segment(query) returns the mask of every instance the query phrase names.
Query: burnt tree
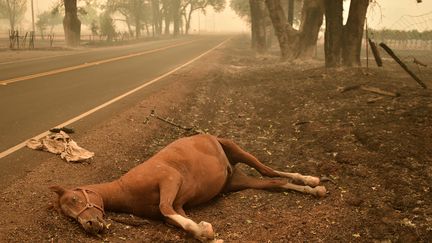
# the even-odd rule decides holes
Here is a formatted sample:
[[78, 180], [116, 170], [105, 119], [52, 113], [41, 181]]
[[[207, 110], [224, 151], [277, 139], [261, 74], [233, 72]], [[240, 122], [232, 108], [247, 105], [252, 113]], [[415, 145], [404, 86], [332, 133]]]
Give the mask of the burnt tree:
[[65, 14], [63, 21], [63, 25], [65, 36], [66, 45], [74, 47], [74, 46], [78, 46], [80, 42], [80, 37], [81, 23], [77, 15], [77, 0], [64, 0]]

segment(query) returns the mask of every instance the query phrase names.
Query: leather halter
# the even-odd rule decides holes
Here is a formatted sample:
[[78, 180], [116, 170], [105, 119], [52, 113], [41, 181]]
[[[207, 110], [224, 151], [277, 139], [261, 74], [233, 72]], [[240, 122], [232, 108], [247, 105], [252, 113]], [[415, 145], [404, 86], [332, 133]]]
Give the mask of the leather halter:
[[83, 208], [76, 214], [75, 219], [78, 219], [81, 214], [85, 211], [92, 208], [95, 208], [101, 211], [103, 215], [105, 215], [103, 205], [100, 206], [95, 204], [91, 202], [90, 201], [89, 197], [87, 192], [91, 192], [97, 195], [97, 196], [101, 196], [98, 193], [92, 190], [80, 188], [77, 188], [73, 191], [77, 190], [81, 191], [83, 194], [86, 200], [86, 204], [84, 208]]

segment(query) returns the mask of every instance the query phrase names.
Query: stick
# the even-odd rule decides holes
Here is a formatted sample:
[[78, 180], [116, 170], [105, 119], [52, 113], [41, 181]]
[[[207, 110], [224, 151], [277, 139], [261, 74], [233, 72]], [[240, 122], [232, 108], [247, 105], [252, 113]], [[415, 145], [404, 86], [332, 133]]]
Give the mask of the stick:
[[378, 49], [375, 42], [373, 41], [369, 38], [368, 40], [373, 54], [374, 56], [374, 58], [378, 67], [382, 67], [383, 65], [383, 63]]
[[360, 89], [374, 93], [375, 93], [379, 94], [393, 97], [397, 97], [401, 95], [398, 93], [391, 92], [382, 90], [378, 88], [374, 87], [366, 86], [361, 86]]
[[150, 116], [153, 117], [154, 117], [159, 120], [167, 123], [178, 128], [188, 131], [192, 131], [196, 133], [197, 134], [203, 134], [204, 132], [202, 130], [198, 129], [194, 129], [191, 127], [186, 127], [175, 123], [165, 118], [159, 117], [161, 116], [156, 115], [154, 110], [152, 110]]
[[358, 89], [362, 86], [359, 84], [355, 85], [354, 85], [343, 87], [339, 87], [337, 90], [342, 93], [344, 93], [344, 92], [356, 89]]
[[427, 89], [427, 86], [411, 71], [396, 55], [391, 49], [391, 48], [386, 45], [386, 44], [382, 42], [379, 45], [398, 63], [417, 83], [425, 89]]

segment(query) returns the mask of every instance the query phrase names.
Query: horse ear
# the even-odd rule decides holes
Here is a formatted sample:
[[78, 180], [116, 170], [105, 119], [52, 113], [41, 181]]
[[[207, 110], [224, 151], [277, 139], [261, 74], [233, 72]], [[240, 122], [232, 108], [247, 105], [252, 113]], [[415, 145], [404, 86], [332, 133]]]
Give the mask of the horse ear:
[[49, 189], [54, 192], [59, 196], [62, 196], [65, 192], [67, 190], [62, 187], [57, 185], [52, 185], [54, 186], [50, 186]]

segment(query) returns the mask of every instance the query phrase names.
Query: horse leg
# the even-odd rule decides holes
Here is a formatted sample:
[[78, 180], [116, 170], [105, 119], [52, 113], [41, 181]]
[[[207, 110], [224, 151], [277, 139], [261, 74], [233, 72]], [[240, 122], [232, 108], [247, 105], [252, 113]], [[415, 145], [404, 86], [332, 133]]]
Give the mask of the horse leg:
[[185, 212], [180, 205], [176, 205], [176, 209], [180, 211], [178, 212], [174, 209], [173, 204], [175, 200], [181, 184], [181, 177], [177, 177], [174, 179], [171, 175], [171, 180], [165, 180], [161, 182], [159, 186], [160, 194], [160, 199], [159, 208], [161, 213], [166, 219], [170, 224], [174, 225], [183, 229], [187, 232], [192, 234], [194, 237], [202, 242], [210, 242], [214, 240], [214, 232], [211, 224], [203, 221], [198, 224], [193, 221], [185, 216]]
[[225, 188], [226, 191], [237, 191], [247, 189], [283, 189], [292, 190], [308, 194], [311, 194], [318, 197], [324, 197], [326, 194], [326, 190], [324, 186], [317, 186], [313, 188], [309, 186], [305, 186], [297, 185], [289, 183], [282, 179], [266, 179], [268, 178], [261, 179], [248, 176], [242, 172], [239, 168], [235, 167], [232, 174], [229, 179], [227, 184]]
[[296, 173], [292, 173], [280, 171], [275, 170], [267, 166], [262, 163], [255, 157], [251, 154], [245, 151], [236, 144], [230, 140], [218, 138], [219, 143], [221, 144], [228, 158], [231, 163], [235, 164], [239, 162], [246, 164], [254, 168], [261, 174], [265, 176], [272, 177], [283, 177], [292, 179], [296, 181], [300, 181], [307, 185], [314, 187], [320, 184], [320, 180], [318, 177], [303, 175]]

